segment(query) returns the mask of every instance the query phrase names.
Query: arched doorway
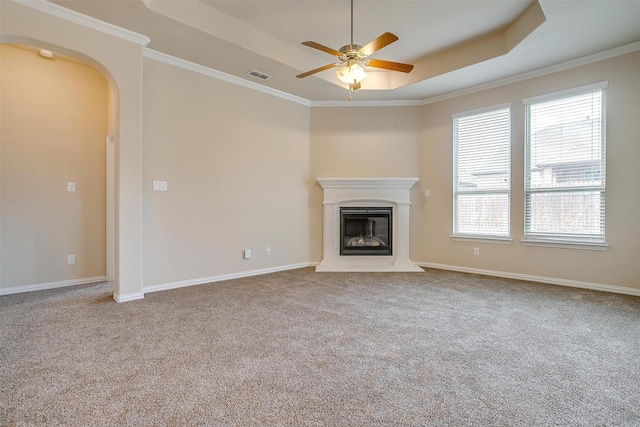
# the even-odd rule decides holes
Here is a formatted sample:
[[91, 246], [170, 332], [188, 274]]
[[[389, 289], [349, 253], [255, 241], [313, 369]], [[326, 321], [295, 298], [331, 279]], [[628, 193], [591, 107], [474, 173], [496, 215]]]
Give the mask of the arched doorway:
[[142, 237], [141, 215], [142, 209], [141, 166], [143, 49], [150, 41], [147, 37], [88, 17], [50, 2], [34, 2], [12, 1], [2, 3], [2, 12], [0, 16], [0, 43], [18, 43], [47, 48], [82, 60], [92, 65], [105, 76], [113, 90], [115, 131], [114, 170], [114, 258], [115, 286], [114, 299], [119, 302], [130, 301], [143, 298], [141, 253]]
[[[103, 74], [88, 63], [54, 51], [41, 52], [38, 47], [19, 44], [2, 44], [2, 91], [3, 111], [1, 175], [4, 184], [1, 196], [2, 274], [3, 288], [15, 292], [43, 289], [114, 279], [113, 265], [114, 253], [114, 206], [112, 190], [114, 186], [115, 105], [115, 91]], [[112, 136], [104, 144], [107, 133]]]

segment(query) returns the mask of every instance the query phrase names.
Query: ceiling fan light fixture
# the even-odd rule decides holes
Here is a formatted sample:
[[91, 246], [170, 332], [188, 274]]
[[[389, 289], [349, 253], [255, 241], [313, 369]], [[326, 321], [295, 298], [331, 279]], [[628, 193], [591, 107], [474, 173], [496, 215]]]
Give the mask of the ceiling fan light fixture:
[[367, 77], [367, 75], [363, 68], [352, 60], [350, 60], [347, 64], [343, 65], [336, 73], [337, 78], [344, 83], [349, 84], [359, 83]]

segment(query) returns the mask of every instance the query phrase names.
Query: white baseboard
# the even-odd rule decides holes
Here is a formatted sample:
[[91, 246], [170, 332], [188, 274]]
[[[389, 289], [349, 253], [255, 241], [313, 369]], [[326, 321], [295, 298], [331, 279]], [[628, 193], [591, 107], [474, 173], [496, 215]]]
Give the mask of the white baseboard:
[[[636, 296], [640, 296], [640, 289], [609, 285], [530, 275], [508, 272], [481, 269], [451, 265], [426, 262], [414, 262], [421, 267], [454, 271], [542, 283], [595, 290]], [[301, 263], [248, 271], [187, 280], [147, 286], [143, 286], [143, 292], [122, 295], [114, 293], [113, 297], [116, 302], [125, 302], [143, 299], [144, 293], [167, 290], [222, 281], [254, 276], [301, 268], [318, 266], [318, 261]], [[93, 277], [5, 288], [0, 288], [0, 296], [13, 294], [30, 292], [106, 281], [106, 275]]]
[[70, 286], [80, 285], [92, 283], [103, 282], [107, 280], [106, 275], [86, 278], [60, 281], [36, 284], [4, 288], [0, 288], [0, 296], [5, 295], [29, 292], [52, 289]]
[[506, 278], [550, 284], [571, 287], [582, 288], [600, 291], [630, 295], [636, 296], [640, 296], [640, 289], [578, 281], [530, 275], [508, 272], [489, 270], [426, 262], [415, 262], [418, 266], [429, 268], [454, 271]]
[[144, 297], [144, 292], [135, 292], [137, 293], [125, 294], [120, 294], [114, 293], [113, 298], [115, 301], [120, 303], [122, 302], [126, 302], [143, 299]]
[[144, 286], [143, 291], [144, 293], [168, 290], [197, 285], [235, 279], [260, 275], [302, 268], [316, 266], [318, 262], [307, 262], [303, 263], [293, 264], [268, 268], [235, 273], [226, 274], [208, 277], [172, 282], [163, 284]]

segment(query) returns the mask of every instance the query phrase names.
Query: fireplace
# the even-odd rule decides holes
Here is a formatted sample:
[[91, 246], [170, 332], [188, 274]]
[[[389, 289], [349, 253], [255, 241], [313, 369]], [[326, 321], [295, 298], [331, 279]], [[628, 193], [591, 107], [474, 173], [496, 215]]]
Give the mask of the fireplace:
[[392, 255], [392, 208], [362, 207], [342, 207], [340, 210], [340, 231], [341, 237], [340, 256], [359, 255]]
[[323, 209], [324, 216], [323, 235], [323, 259], [316, 267], [317, 272], [363, 272], [367, 271], [386, 272], [425, 272], [421, 268], [414, 264], [409, 257], [410, 241], [410, 190], [418, 180], [417, 178], [316, 178], [324, 192]]

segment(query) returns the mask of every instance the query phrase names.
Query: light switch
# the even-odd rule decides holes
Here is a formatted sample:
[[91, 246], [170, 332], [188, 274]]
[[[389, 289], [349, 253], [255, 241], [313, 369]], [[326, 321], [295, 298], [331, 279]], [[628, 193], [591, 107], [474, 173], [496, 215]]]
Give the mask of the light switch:
[[155, 181], [154, 179], [153, 184], [153, 190], [156, 191], [168, 191], [168, 186], [167, 181]]
[[429, 197], [430, 195], [430, 191], [429, 189], [425, 189], [424, 192], [425, 197]]
[[68, 182], [67, 185], [67, 191], [70, 192], [75, 192], [76, 190], [75, 183], [73, 182]]

